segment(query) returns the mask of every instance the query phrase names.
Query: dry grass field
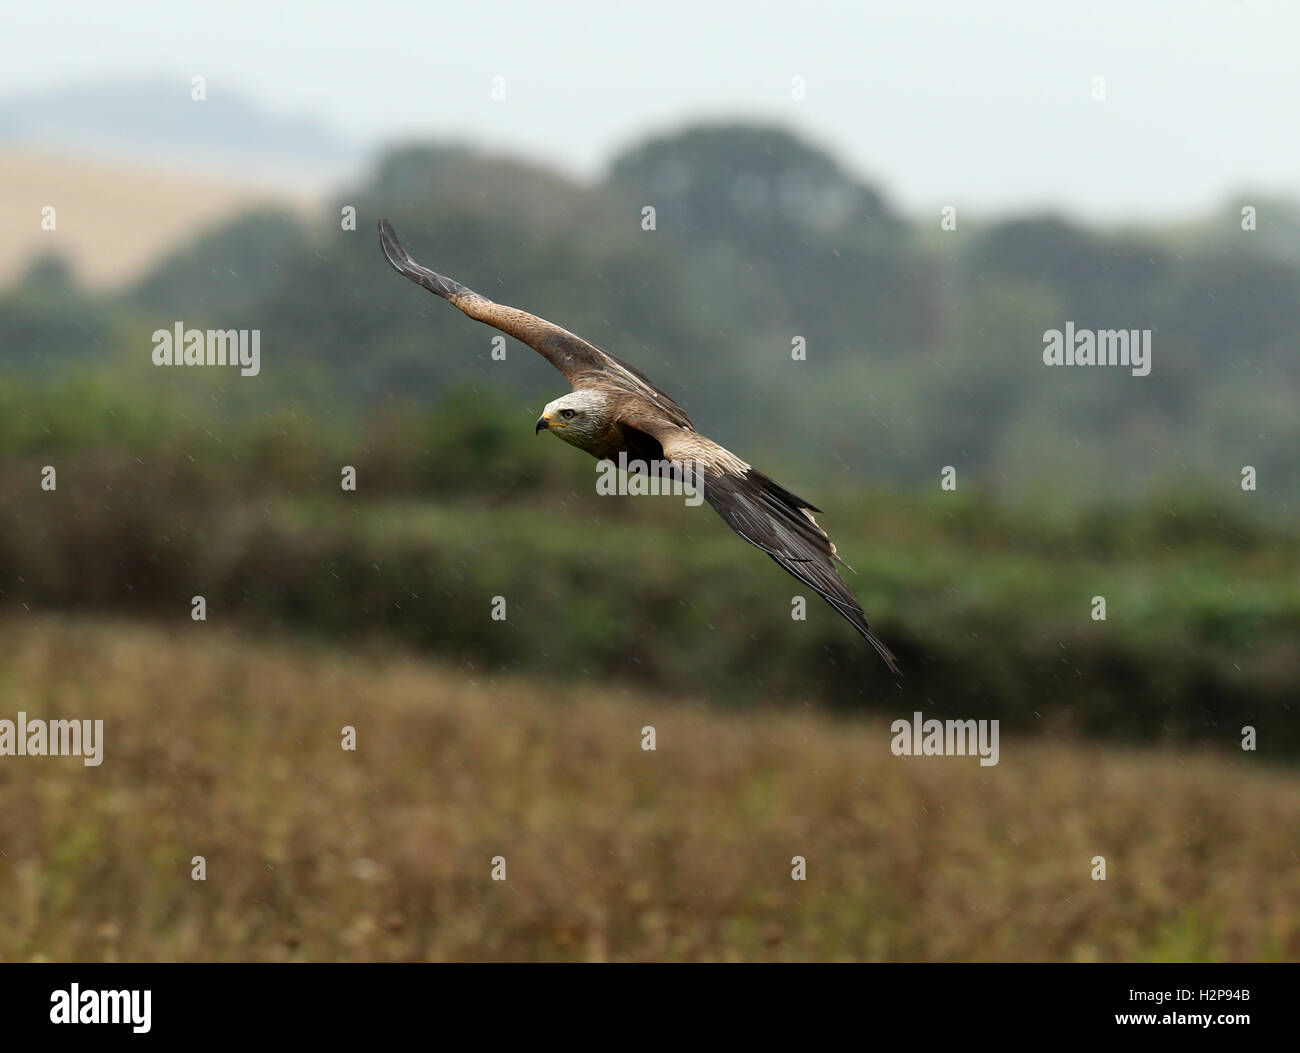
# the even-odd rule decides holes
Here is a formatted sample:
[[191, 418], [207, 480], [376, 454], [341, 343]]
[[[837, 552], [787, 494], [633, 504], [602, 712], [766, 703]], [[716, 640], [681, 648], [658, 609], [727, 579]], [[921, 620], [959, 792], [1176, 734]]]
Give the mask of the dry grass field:
[[[485, 677], [391, 653], [337, 654], [319, 645], [239, 636], [211, 625], [166, 628], [10, 612], [1, 623], [0, 717], [103, 718], [104, 763], [88, 768], [75, 758], [0, 757], [0, 958], [7, 960], [1294, 960], [1300, 957], [1300, 779], [1293, 770], [1265, 769], [1248, 754], [1146, 753], [1002, 735], [1000, 765], [982, 769], [973, 758], [894, 758], [885, 722], [832, 718], [807, 708], [720, 713], [701, 699], [605, 696], [595, 687]], [[1108, 881], [1090, 879], [1093, 856], [1107, 857]], [[791, 881], [791, 858], [807, 857], [807, 881]], [[356, 752], [339, 748], [344, 724], [357, 728]], [[190, 880], [193, 856], [207, 858], [207, 881]], [[656, 727], [657, 751], [641, 750], [641, 728]], [[492, 857], [506, 857], [507, 881], [491, 880]]]

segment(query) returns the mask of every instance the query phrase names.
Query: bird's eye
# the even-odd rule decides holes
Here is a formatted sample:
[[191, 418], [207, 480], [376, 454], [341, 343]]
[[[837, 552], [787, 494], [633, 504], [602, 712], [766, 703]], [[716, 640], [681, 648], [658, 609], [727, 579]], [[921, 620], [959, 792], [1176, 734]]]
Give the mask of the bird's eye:
[[574, 415], [574, 411], [570, 409], [563, 409], [560, 414], [562, 418], [567, 419], [571, 419]]

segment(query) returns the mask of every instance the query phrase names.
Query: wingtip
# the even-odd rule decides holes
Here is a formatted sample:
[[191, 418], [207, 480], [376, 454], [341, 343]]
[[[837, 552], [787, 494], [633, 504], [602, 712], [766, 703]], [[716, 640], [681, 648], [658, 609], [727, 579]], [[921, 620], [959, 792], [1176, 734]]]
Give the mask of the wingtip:
[[379, 218], [378, 226], [381, 248], [387, 260], [396, 268], [400, 270], [408, 255], [397, 236], [396, 232], [389, 220], [385, 218]]
[[902, 672], [898, 666], [896, 657], [888, 647], [872, 632], [865, 630], [863, 634], [893, 674], [897, 676], [902, 676]]

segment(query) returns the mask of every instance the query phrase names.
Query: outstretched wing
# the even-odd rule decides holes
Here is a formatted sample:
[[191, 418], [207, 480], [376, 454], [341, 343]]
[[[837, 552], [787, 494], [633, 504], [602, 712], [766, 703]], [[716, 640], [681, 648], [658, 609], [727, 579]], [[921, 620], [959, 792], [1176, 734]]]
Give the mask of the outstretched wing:
[[670, 397], [656, 387], [639, 371], [578, 336], [544, 319], [521, 310], [498, 304], [456, 282], [417, 263], [402, 243], [388, 219], [379, 219], [380, 245], [390, 264], [408, 279], [451, 303], [471, 318], [491, 326], [519, 340], [538, 352], [560, 371], [575, 389], [594, 387], [612, 388], [645, 396], [663, 410], [667, 418], [688, 427], [690, 422], [685, 413]]
[[870, 630], [863, 610], [835, 567], [836, 552], [827, 535], [812, 517], [810, 506], [752, 468], [741, 475], [704, 472], [704, 497], [729, 526], [748, 541], [765, 552], [789, 574], [813, 588], [867, 640], [894, 673], [899, 673], [895, 657], [885, 644]]
[[644, 408], [629, 406], [621, 423], [653, 436], [661, 445], [667, 460], [692, 464], [701, 475], [705, 499], [737, 534], [764, 552], [792, 576], [814, 589], [870, 643], [893, 673], [899, 673], [894, 654], [869, 628], [864, 612], [835, 567], [836, 550], [825, 531], [817, 524], [811, 513], [821, 510], [794, 494], [711, 440], [658, 419]]

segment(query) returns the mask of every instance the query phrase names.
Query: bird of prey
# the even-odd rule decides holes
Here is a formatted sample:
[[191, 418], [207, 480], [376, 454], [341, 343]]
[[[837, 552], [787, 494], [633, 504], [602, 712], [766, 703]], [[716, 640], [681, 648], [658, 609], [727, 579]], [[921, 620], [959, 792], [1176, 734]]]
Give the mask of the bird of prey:
[[863, 610], [835, 568], [836, 549], [811, 514], [819, 510], [716, 443], [698, 433], [684, 410], [640, 372], [585, 340], [548, 321], [521, 310], [496, 303], [417, 263], [399, 240], [390, 222], [379, 220], [381, 248], [390, 264], [409, 280], [451, 303], [471, 318], [491, 326], [533, 348], [561, 372], [574, 390], [548, 404], [535, 425], [537, 434], [545, 430], [600, 459], [616, 459], [621, 452], [630, 460], [692, 466], [697, 479], [702, 478], [704, 498], [735, 532], [768, 555], [792, 576], [814, 589], [868, 641], [893, 672], [898, 673], [895, 656], [869, 628]]

